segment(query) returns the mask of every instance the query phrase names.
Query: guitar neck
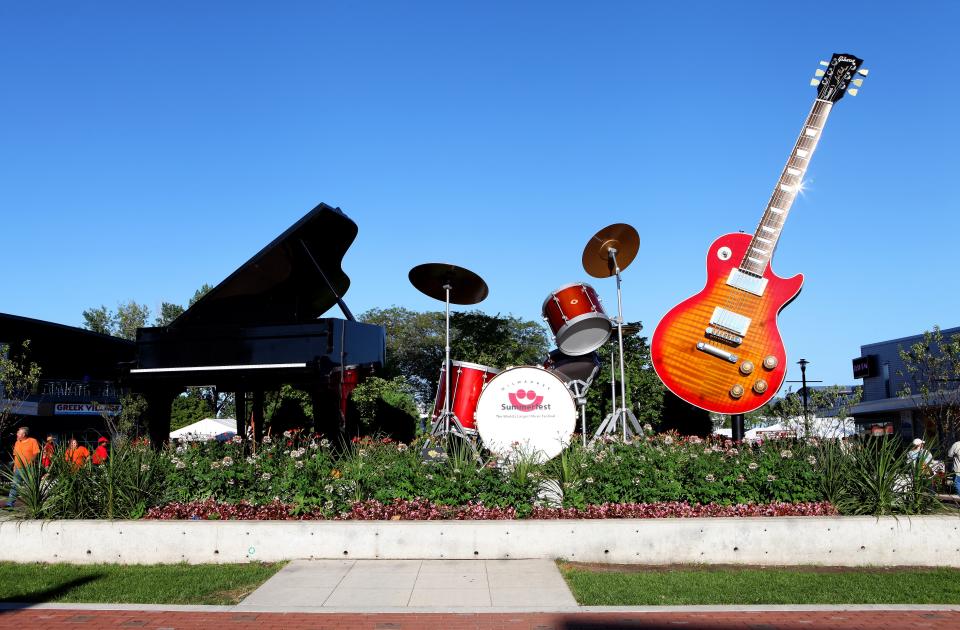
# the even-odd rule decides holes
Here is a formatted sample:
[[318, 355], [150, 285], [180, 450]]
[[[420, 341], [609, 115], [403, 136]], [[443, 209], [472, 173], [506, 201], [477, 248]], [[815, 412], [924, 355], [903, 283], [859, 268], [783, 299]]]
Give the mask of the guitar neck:
[[763, 275], [764, 271], [774, 252], [787, 216], [801, 186], [808, 166], [815, 150], [833, 105], [830, 101], [818, 99], [814, 103], [771, 196], [745, 256], [739, 267], [741, 271], [759, 276]]

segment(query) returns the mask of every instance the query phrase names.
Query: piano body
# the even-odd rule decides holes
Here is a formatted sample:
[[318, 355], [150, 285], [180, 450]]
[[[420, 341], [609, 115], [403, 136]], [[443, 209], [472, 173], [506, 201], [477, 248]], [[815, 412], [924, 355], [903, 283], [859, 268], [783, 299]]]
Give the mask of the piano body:
[[[137, 357], [127, 376], [132, 390], [143, 394], [148, 402], [147, 420], [154, 444], [168, 440], [171, 401], [188, 386], [211, 386], [222, 392], [235, 392], [239, 432], [250, 417], [246, 401], [250, 394], [255, 439], [262, 430], [264, 393], [287, 383], [312, 394], [315, 429], [328, 435], [346, 431], [345, 400], [358, 376], [381, 370], [385, 359], [385, 328], [356, 321], [341, 298], [351, 283], [341, 267], [342, 259], [358, 233], [357, 225], [340, 210], [321, 203], [166, 326], [139, 329], [136, 337]], [[338, 304], [346, 318], [319, 317]]]

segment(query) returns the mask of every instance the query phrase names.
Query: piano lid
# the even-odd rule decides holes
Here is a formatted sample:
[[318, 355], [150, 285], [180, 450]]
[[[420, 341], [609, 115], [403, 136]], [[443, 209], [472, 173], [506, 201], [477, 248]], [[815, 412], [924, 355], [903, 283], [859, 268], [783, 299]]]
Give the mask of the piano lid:
[[[171, 323], [170, 328], [198, 325], [255, 325], [299, 323], [316, 319], [337, 303], [337, 296], [342, 297], [349, 287], [350, 280], [341, 267], [343, 257], [357, 235], [358, 226], [339, 209], [321, 203], [270, 243], [211, 290]], [[324, 273], [319, 273], [311, 258], [311, 254]]]

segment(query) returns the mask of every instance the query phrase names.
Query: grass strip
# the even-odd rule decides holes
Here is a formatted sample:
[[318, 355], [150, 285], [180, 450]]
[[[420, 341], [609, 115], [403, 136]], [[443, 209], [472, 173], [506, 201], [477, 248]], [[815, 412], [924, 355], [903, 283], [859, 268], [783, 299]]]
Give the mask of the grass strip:
[[663, 569], [645, 568], [640, 570], [623, 567], [619, 570], [560, 563], [560, 568], [578, 603], [594, 606], [707, 605], [794, 604], [960, 604], [960, 570], [944, 568], [886, 569], [827, 569], [819, 567], [793, 568], [722, 568], [690, 567]]
[[221, 605], [237, 603], [282, 568], [283, 563], [264, 563], [205, 565], [122, 565], [24, 564], [0, 562], [0, 602], [128, 603]]

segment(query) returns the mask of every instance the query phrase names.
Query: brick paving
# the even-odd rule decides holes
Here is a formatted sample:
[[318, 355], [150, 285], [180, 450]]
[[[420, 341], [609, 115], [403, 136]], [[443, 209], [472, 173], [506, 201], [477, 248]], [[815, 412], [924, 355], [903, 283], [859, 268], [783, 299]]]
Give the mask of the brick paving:
[[458, 614], [436, 613], [259, 613], [152, 611], [113, 611], [23, 609], [0, 611], [0, 628], [30, 629], [125, 628], [143, 628], [149, 630], [221, 629], [258, 630], [441, 630], [668, 630], [703, 628], [715, 630], [850, 629], [863, 630], [877, 628], [892, 630], [920, 628], [932, 630], [955, 630], [960, 627], [960, 611], [774, 611], [726, 612], [506, 613], [480, 613]]

